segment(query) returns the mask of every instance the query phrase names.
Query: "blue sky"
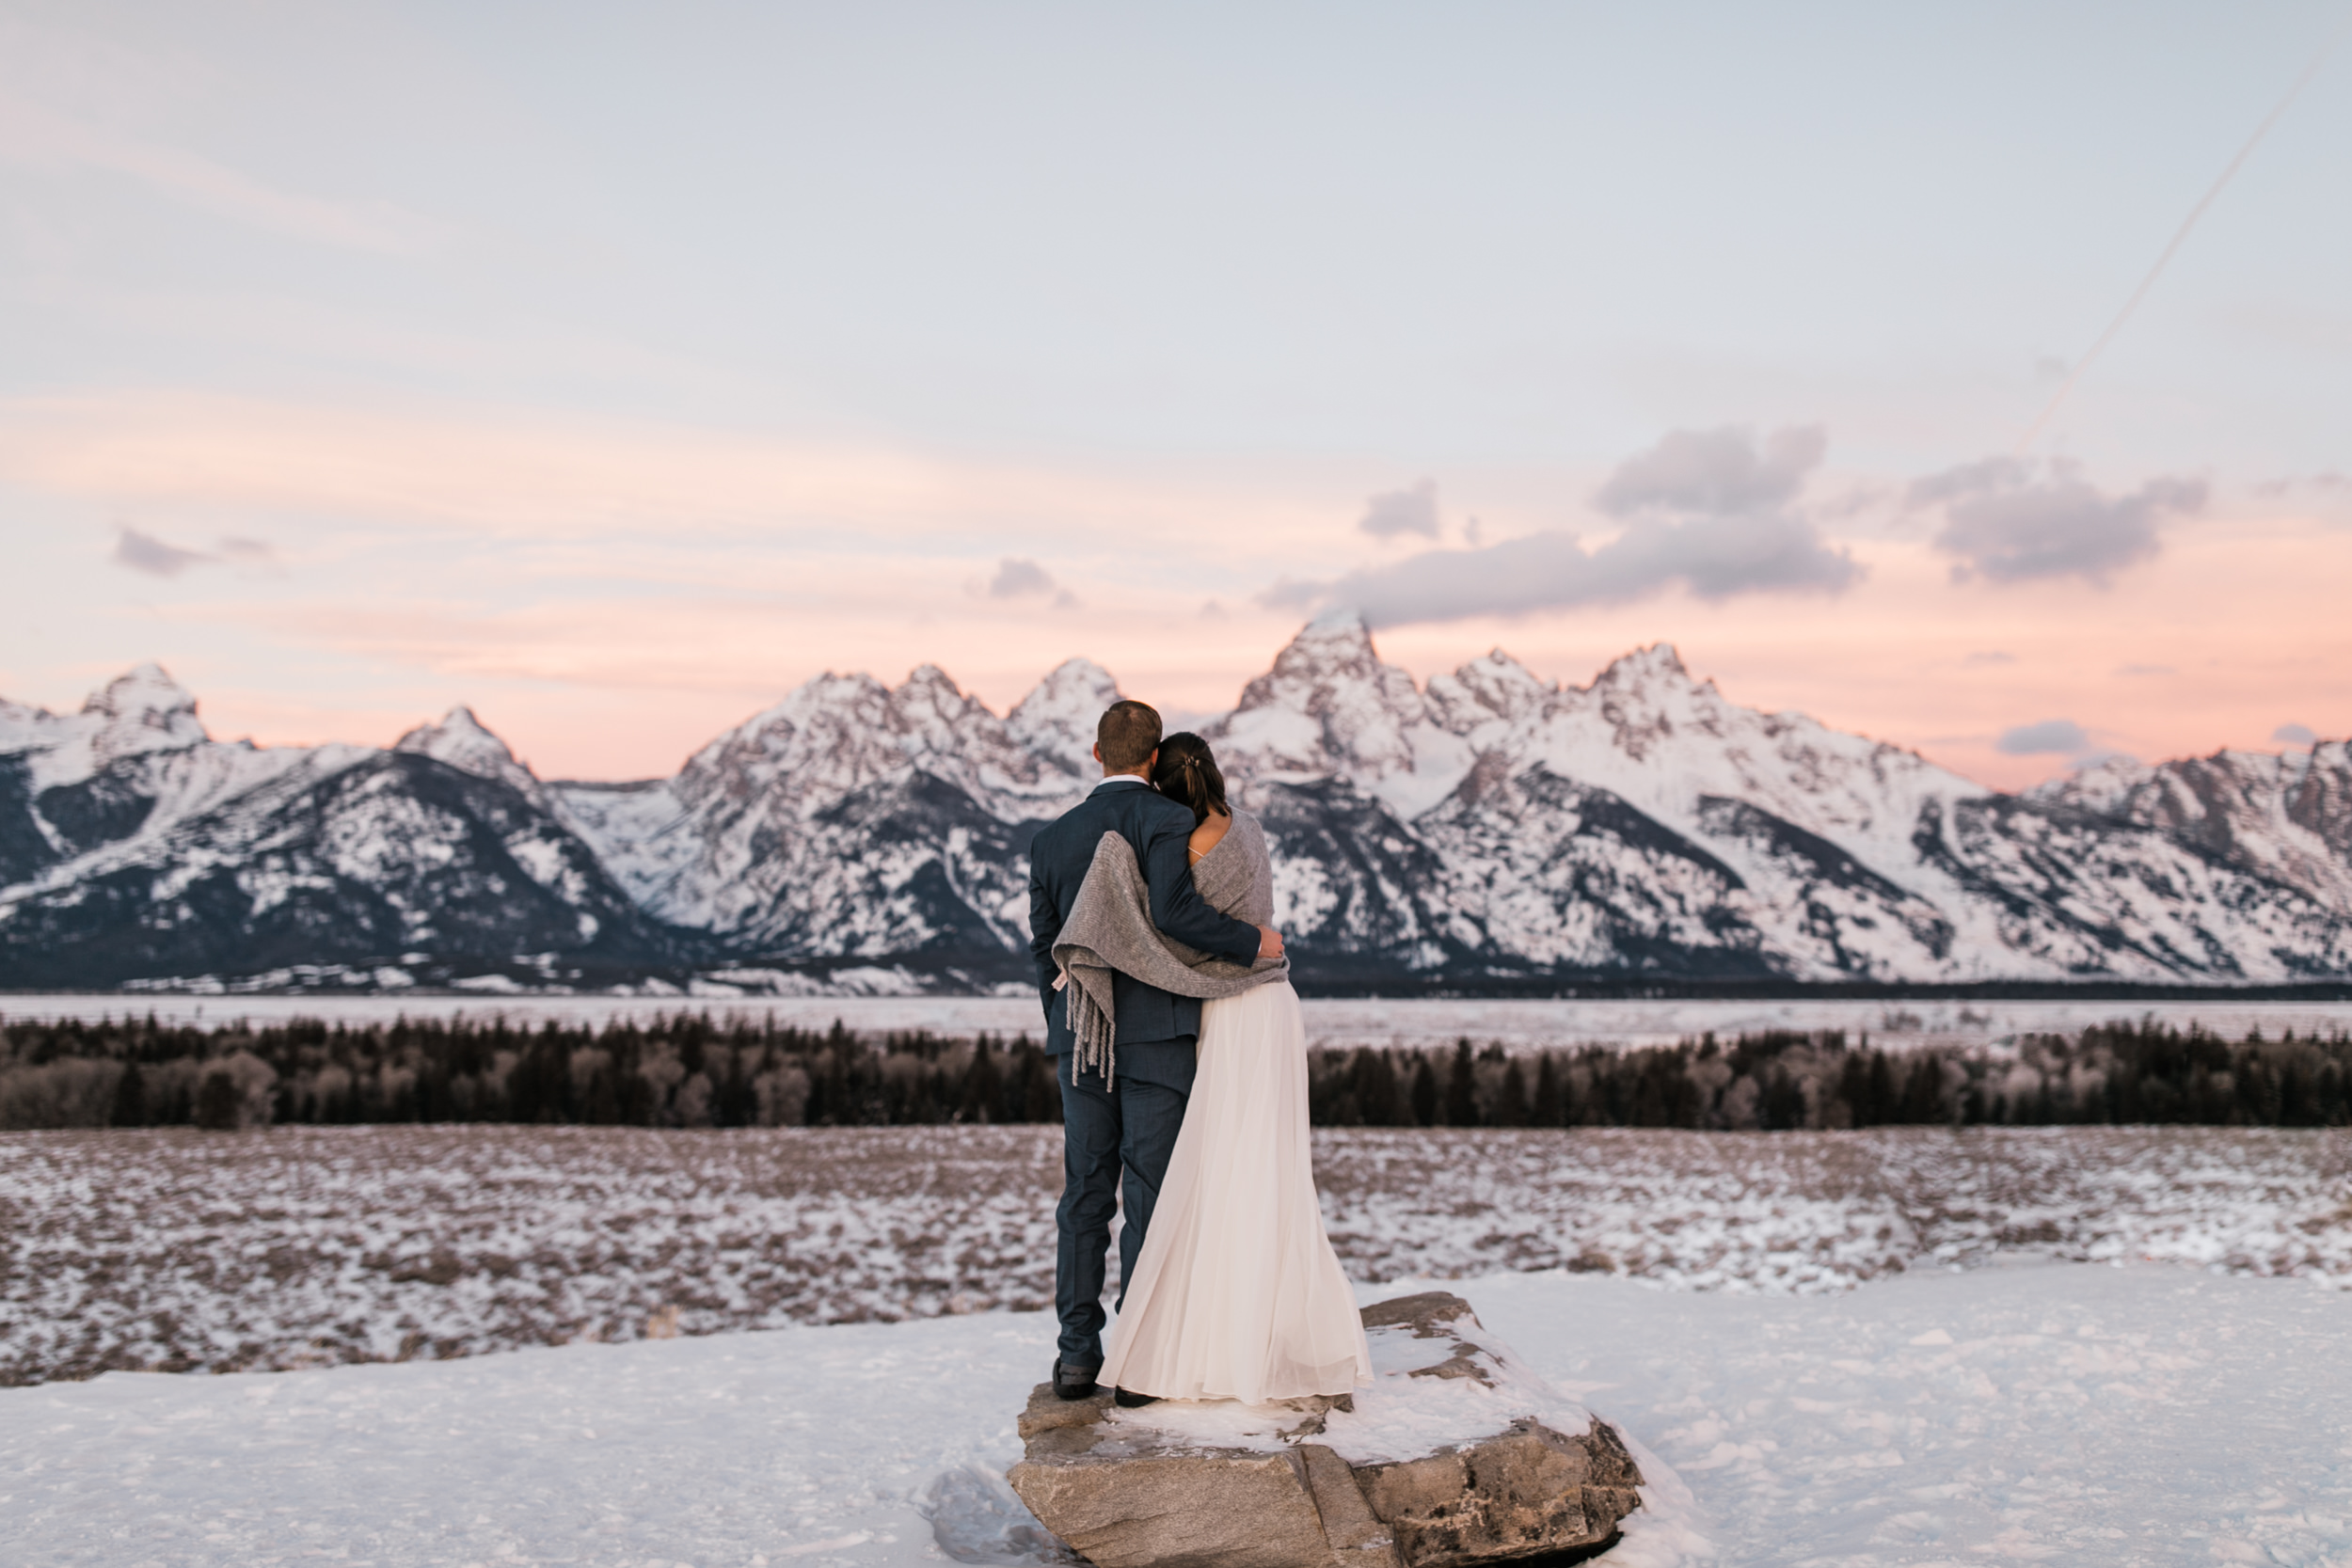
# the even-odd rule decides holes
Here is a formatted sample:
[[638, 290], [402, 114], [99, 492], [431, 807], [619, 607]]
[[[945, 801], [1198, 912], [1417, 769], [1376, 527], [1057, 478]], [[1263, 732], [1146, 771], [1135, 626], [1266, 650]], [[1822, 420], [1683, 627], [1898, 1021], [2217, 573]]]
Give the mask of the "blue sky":
[[[0, 695], [60, 705], [135, 658], [165, 658], [224, 734], [374, 739], [464, 699], [550, 773], [662, 772], [709, 732], [820, 670], [942, 664], [1000, 709], [1062, 656], [1088, 653], [1175, 710], [1221, 706], [1317, 604], [1376, 595], [1385, 650], [1424, 675], [1500, 641], [1547, 675], [1580, 681], [1626, 647], [1666, 638], [1738, 698], [1899, 738], [1996, 783], [2019, 783], [2101, 749], [2153, 755], [2352, 728], [2330, 591], [2352, 564], [2343, 413], [2352, 391], [2352, 48], [2328, 58], [2013, 471], [2018, 439], [2247, 137], [2351, 16], [2341, 6], [1813, 8], [176, 6], [8, 4], [0, 21], [0, 540], [34, 598], [0, 626]], [[2074, 749], [2004, 752], [2000, 736], [2062, 720]]]

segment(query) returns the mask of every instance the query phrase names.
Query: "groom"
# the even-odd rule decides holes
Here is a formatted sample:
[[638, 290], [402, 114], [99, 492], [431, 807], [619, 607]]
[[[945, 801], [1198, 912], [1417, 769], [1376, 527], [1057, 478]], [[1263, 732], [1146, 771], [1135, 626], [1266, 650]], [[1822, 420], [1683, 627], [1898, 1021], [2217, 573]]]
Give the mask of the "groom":
[[1279, 934], [1221, 914], [1199, 897], [1189, 867], [1186, 842], [1196, 824], [1190, 810], [1159, 793], [1149, 782], [1162, 735], [1160, 715], [1142, 702], [1120, 701], [1101, 717], [1094, 753], [1105, 776], [1086, 800], [1039, 832], [1031, 845], [1030, 919], [1050, 1055], [1056, 1057], [1065, 1124], [1065, 1190], [1057, 1209], [1057, 1309], [1061, 1326], [1052, 1384], [1061, 1399], [1077, 1400], [1092, 1395], [1102, 1360], [1103, 1295], [1109, 1228], [1123, 1175], [1125, 1219], [1120, 1241], [1122, 1288], [1132, 1276], [1192, 1089], [1201, 1002], [1114, 974], [1115, 1083], [1075, 1070], [1075, 1044], [1052, 953], [1104, 832], [1118, 832], [1132, 846], [1148, 886], [1151, 916], [1158, 929], [1180, 943], [1244, 964], [1282, 952]]

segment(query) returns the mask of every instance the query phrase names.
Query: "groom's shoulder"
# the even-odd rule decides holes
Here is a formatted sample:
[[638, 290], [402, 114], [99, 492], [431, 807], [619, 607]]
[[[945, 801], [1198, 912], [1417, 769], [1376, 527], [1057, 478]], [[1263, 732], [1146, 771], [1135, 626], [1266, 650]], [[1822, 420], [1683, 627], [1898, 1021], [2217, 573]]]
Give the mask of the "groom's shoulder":
[[1054, 842], [1073, 832], [1084, 832], [1091, 826], [1097, 832], [1116, 820], [1116, 808], [1104, 793], [1093, 793], [1083, 799], [1042, 826], [1034, 837], [1041, 842]]
[[1163, 820], [1184, 819], [1189, 832], [1191, 814], [1189, 808], [1154, 789], [1138, 789], [1127, 793], [1140, 798], [1134, 808], [1141, 819], [1156, 823]]
[[1189, 810], [1153, 788], [1135, 785], [1119, 785], [1097, 791], [1087, 803], [1100, 808], [1104, 817], [1126, 826], [1156, 825], [1172, 816], [1190, 817]]
[[1099, 835], [1102, 832], [1129, 830], [1140, 826], [1157, 826], [1169, 817], [1189, 818], [1189, 810], [1152, 788], [1123, 785], [1105, 789], [1100, 787], [1041, 829], [1037, 836], [1041, 840], [1056, 840], [1074, 832]]

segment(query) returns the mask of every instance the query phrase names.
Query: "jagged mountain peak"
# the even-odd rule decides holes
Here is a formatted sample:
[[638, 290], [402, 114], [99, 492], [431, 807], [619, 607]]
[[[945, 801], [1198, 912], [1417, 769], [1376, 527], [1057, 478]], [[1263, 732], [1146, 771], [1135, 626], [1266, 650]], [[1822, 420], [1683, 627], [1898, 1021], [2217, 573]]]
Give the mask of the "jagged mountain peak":
[[986, 798], [1009, 790], [1018, 793], [1033, 792], [1041, 783], [1039, 759], [1010, 738], [1006, 722], [935, 665], [925, 664], [890, 695], [888, 709], [893, 731], [909, 762], [935, 776], [954, 780]]
[[1367, 619], [1359, 610], [1351, 606], [1335, 606], [1320, 612], [1310, 620], [1298, 635], [1302, 637], [1341, 635], [1359, 638], [1369, 642], [1371, 629]]
[[1372, 674], [1391, 669], [1380, 662], [1370, 627], [1361, 613], [1349, 608], [1324, 611], [1303, 627], [1277, 656], [1272, 670], [1246, 689], [1241, 706], [1251, 706], [1248, 692], [1269, 679]]
[[746, 768], [792, 772], [822, 756], [835, 756], [834, 774], [856, 778], [868, 772], [854, 760], [885, 744], [890, 732], [890, 689], [869, 673], [827, 672], [804, 681], [780, 700], [713, 738], [690, 759], [675, 782], [690, 797], [714, 786], [739, 792], [748, 783], [739, 777]]
[[2176, 759], [2151, 766], [2123, 757], [2103, 759], [2026, 792], [2029, 800], [2162, 831], [2315, 894], [2347, 914], [2352, 914], [2352, 770], [2344, 742], [2322, 742], [2304, 750], [2278, 752], [2225, 748], [2202, 757]]
[[[1537, 975], [1603, 970], [1936, 980], [2007, 977], [2288, 979], [2352, 974], [2352, 749], [2339, 739], [2280, 754], [2233, 751], [2146, 768], [2118, 757], [2028, 798], [1995, 795], [1900, 748], [1732, 701], [1662, 642], [1625, 655], [1581, 687], [1549, 682], [1497, 648], [1422, 685], [1383, 659], [1363, 617], [1342, 610], [1304, 626], [1231, 714], [1201, 726], [1275, 844], [1278, 911], [1307, 961], [1336, 974]], [[59, 953], [104, 954], [122, 974], [429, 951], [497, 956], [612, 939], [616, 962], [692, 951], [743, 961], [922, 955], [983, 974], [1021, 972], [1030, 825], [1081, 797], [1096, 718], [1119, 693], [1107, 670], [1072, 658], [1000, 717], [933, 664], [890, 687], [867, 674], [824, 673], [712, 741], [674, 778], [626, 784], [539, 784], [468, 707], [409, 731], [390, 754], [361, 747], [247, 751], [201, 741], [194, 703], [159, 668], [133, 671], [75, 715], [0, 705], [0, 974], [65, 974]], [[170, 908], [174, 946], [145, 937], [158, 904]], [[146, 752], [108, 764], [101, 739]], [[309, 903], [276, 902], [290, 875]], [[196, 876], [205, 903], [172, 902]]]
[[516, 759], [508, 744], [482, 722], [469, 705], [455, 705], [437, 722], [420, 725], [404, 734], [391, 748], [397, 752], [427, 755], [474, 776], [501, 781], [533, 794], [539, 782], [529, 768]]
[[1117, 680], [1110, 672], [1089, 657], [1071, 657], [1046, 674], [1014, 707], [1015, 716], [1036, 704], [1057, 705], [1081, 697], [1106, 707], [1120, 697]]
[[394, 751], [425, 752], [433, 744], [460, 738], [471, 742], [487, 741], [505, 751], [504, 744], [480, 720], [470, 706], [461, 704], [449, 709], [439, 721], [421, 724], [405, 733], [395, 744]]
[[1503, 649], [1497, 647], [1451, 672], [1433, 676], [1424, 689], [1424, 698], [1445, 727], [1459, 735], [1496, 720], [1518, 721], [1539, 715], [1559, 693], [1558, 684], [1544, 681]]
[[1015, 743], [1082, 781], [1095, 770], [1090, 754], [1100, 716], [1122, 695], [1111, 673], [1089, 658], [1073, 657], [1056, 668], [1015, 705], [1006, 720], [1007, 736]]
[[1650, 687], [1665, 684], [1712, 688], [1714, 682], [1692, 677], [1674, 643], [1660, 641], [1627, 653], [1611, 661], [1596, 677], [1589, 689], [1606, 687], [1613, 689]]
[[888, 705], [891, 690], [869, 673], [827, 672], [807, 679], [774, 703], [710, 740], [688, 761], [684, 775], [713, 766], [725, 757], [748, 751], [774, 751], [788, 745], [791, 737], [814, 722], [822, 722], [828, 715], [863, 714], [878, 721]]
[[912, 670], [894, 694], [942, 692], [961, 699], [963, 694], [958, 683], [938, 664], [927, 661]]
[[198, 701], [157, 662], [149, 660], [118, 676], [87, 698], [82, 712], [116, 720], [166, 721], [182, 714], [195, 716]]
[[1358, 700], [1391, 711], [1409, 723], [1423, 716], [1420, 689], [1407, 671], [1381, 661], [1370, 630], [1359, 612], [1332, 610], [1311, 621], [1277, 656], [1269, 672], [1247, 684], [1237, 705], [1236, 714], [1269, 705], [1305, 705], [1310, 712], [1332, 713]]
[[62, 721], [45, 714], [30, 743], [50, 752], [47, 772], [50, 783], [67, 783], [126, 758], [155, 752], [184, 751], [207, 743], [211, 737], [198, 715], [198, 701], [157, 663], [149, 660], [118, 676], [88, 696], [79, 715]]
[[2121, 810], [2133, 793], [2153, 777], [2154, 770], [2129, 754], [2114, 752], [2084, 764], [2066, 774], [2036, 784], [2023, 792], [2026, 798], [2040, 802], [2068, 806], [2109, 816]]
[[210, 736], [198, 716], [198, 700], [168, 674], [160, 664], [150, 660], [119, 676], [86, 700], [82, 715], [104, 721], [93, 744], [102, 760], [151, 751], [173, 750], [203, 743]]
[[903, 683], [889, 693], [892, 715], [903, 726], [917, 727], [956, 726], [977, 715], [993, 721], [993, 717], [978, 699], [964, 692], [957, 682], [936, 664], [926, 663], [913, 670]]
[[1257, 778], [1318, 777], [1341, 770], [1369, 784], [1417, 771], [1413, 730], [1429, 727], [1429, 705], [1408, 671], [1381, 662], [1365, 620], [1354, 610], [1331, 610], [1314, 619], [1281, 650], [1268, 673], [1248, 683], [1233, 712], [1203, 728], [1227, 771], [1244, 782]]

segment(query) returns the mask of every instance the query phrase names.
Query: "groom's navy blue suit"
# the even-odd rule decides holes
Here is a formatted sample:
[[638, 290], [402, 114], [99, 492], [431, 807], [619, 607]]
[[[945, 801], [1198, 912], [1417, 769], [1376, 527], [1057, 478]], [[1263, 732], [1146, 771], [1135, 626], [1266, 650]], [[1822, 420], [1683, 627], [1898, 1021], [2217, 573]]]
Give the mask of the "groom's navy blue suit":
[[1256, 959], [1261, 939], [1259, 928], [1213, 910], [1197, 894], [1185, 851], [1194, 814], [1130, 774], [1105, 779], [1084, 801], [1039, 832], [1031, 845], [1030, 921], [1050, 1055], [1056, 1056], [1065, 1117], [1065, 1190], [1057, 1210], [1057, 1301], [1060, 1361], [1082, 1369], [1100, 1366], [1108, 1233], [1123, 1170], [1125, 1218], [1120, 1240], [1123, 1281], [1131, 1278], [1192, 1088], [1201, 1004], [1118, 974], [1114, 975], [1115, 1085], [1097, 1075], [1074, 1075], [1074, 1045], [1052, 953], [1104, 832], [1118, 832], [1134, 848], [1147, 882], [1152, 921], [1162, 932], [1185, 945], [1248, 964]]

